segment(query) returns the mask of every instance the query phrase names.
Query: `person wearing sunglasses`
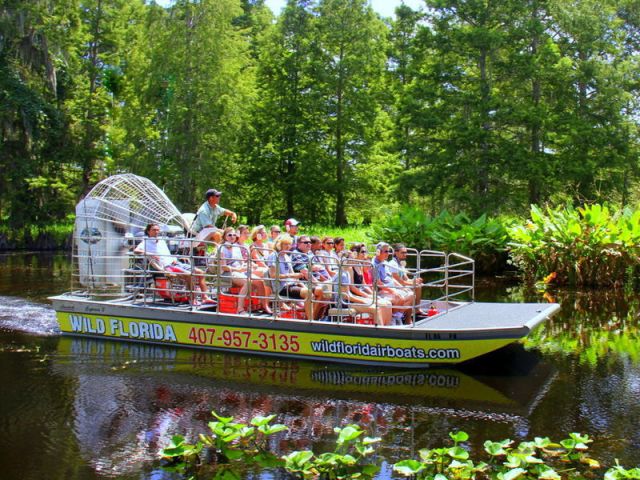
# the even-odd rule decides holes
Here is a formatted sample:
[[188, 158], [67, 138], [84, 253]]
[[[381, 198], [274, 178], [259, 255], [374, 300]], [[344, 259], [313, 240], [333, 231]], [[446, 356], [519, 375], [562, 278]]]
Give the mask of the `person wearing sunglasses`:
[[317, 259], [322, 263], [332, 279], [337, 275], [339, 267], [339, 259], [334, 250], [335, 243], [332, 237], [325, 236], [322, 240], [322, 248], [316, 254]]
[[418, 275], [412, 275], [408, 272], [406, 267], [408, 251], [406, 246], [402, 243], [398, 243], [393, 245], [393, 255], [392, 259], [388, 261], [388, 268], [396, 281], [404, 286], [413, 288], [417, 299], [422, 299], [422, 291], [423, 279]]
[[[294, 271], [291, 255], [291, 250], [293, 242], [293, 238], [289, 235], [285, 233], [280, 235], [276, 240], [273, 253], [268, 257], [267, 262], [269, 269], [269, 275], [273, 282], [273, 290], [277, 292], [281, 300], [285, 303], [290, 300], [303, 300], [305, 305], [305, 311], [308, 319], [317, 319], [323, 306], [320, 301], [323, 295], [320, 287], [314, 286], [309, 290], [308, 286], [304, 281], [306, 273]], [[315, 300], [315, 302], [310, 301], [312, 296]]]
[[372, 290], [365, 285], [362, 285], [362, 276], [358, 276], [355, 269], [362, 269], [364, 264], [369, 262], [364, 259], [357, 259], [357, 254], [353, 251], [345, 251], [341, 259], [340, 296], [340, 308], [353, 308], [359, 313], [365, 313], [372, 316], [376, 325], [383, 325], [387, 326], [392, 324], [392, 302], [380, 296], [376, 299], [373, 295]]
[[221, 192], [215, 189], [208, 189], [205, 195], [206, 200], [200, 207], [197, 212], [191, 227], [192, 231], [196, 234], [199, 234], [204, 228], [214, 228], [218, 218], [222, 215], [223, 216], [231, 217], [231, 220], [234, 224], [237, 220], [237, 215], [232, 211], [224, 208], [219, 205], [220, 198], [222, 194]]
[[319, 261], [317, 257], [310, 252], [311, 240], [309, 236], [303, 235], [299, 237], [297, 245], [291, 255], [294, 272], [299, 272], [303, 274], [302, 279], [308, 281], [309, 277], [309, 270], [311, 274], [312, 285], [321, 287], [324, 300], [331, 298], [333, 294], [333, 281], [329, 273], [322, 262]]
[[353, 274], [354, 284], [367, 295], [373, 295], [373, 290], [371, 287], [372, 283], [371, 260], [368, 255], [367, 246], [363, 243], [356, 243], [351, 246], [350, 250], [352, 254], [351, 258], [358, 260], [358, 262], [354, 262], [352, 269]]
[[253, 272], [249, 280], [248, 269], [248, 263], [242, 250], [247, 248], [240, 245], [237, 241], [238, 236], [236, 231], [232, 227], [228, 227], [224, 232], [223, 238], [224, 242], [220, 249], [220, 266], [221, 276], [230, 277], [232, 286], [240, 287], [239, 298], [238, 314], [245, 313], [244, 300], [249, 298], [249, 284], [254, 293], [261, 301], [262, 310], [266, 313], [270, 314], [272, 313], [266, 293], [265, 281]]
[[160, 226], [154, 222], [146, 226], [145, 231], [146, 238], [135, 247], [134, 254], [146, 256], [149, 261], [149, 265], [155, 270], [163, 271], [174, 274], [184, 282], [189, 293], [190, 300], [192, 305], [199, 305], [193, 286], [193, 279], [197, 281], [200, 288], [203, 303], [214, 303], [207, 295], [208, 289], [203, 271], [197, 268], [193, 268], [189, 263], [182, 262], [170, 253], [169, 247], [164, 239], [159, 238], [159, 234], [161, 230]]
[[389, 256], [393, 254], [393, 250], [386, 242], [380, 242], [376, 247], [376, 254], [372, 261], [374, 283], [380, 297], [390, 300], [393, 306], [393, 314], [394, 322], [398, 324], [403, 324], [403, 319], [411, 315], [411, 308], [414, 304], [415, 300], [414, 292], [410, 288], [406, 288], [394, 279], [392, 274], [389, 270], [388, 262]]

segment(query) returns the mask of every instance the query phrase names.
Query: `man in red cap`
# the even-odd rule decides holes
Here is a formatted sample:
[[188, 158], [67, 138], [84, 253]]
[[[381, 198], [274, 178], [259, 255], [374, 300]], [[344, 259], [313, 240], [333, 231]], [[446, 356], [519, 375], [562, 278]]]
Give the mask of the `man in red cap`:
[[237, 216], [234, 212], [224, 208], [219, 205], [220, 198], [222, 194], [221, 192], [215, 189], [208, 189], [205, 195], [207, 199], [198, 210], [192, 225], [192, 229], [194, 233], [198, 233], [205, 228], [215, 227], [215, 223], [220, 215], [229, 216], [234, 224], [237, 220]]

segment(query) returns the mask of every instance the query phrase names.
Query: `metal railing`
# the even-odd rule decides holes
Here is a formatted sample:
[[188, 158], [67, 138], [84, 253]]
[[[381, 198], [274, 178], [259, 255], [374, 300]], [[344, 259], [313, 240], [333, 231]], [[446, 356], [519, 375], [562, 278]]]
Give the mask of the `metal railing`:
[[[211, 298], [219, 313], [234, 313], [233, 305], [246, 305], [246, 315], [258, 315], [262, 318], [359, 323], [376, 326], [393, 324], [388, 319], [389, 307], [397, 320], [402, 313], [402, 325], [413, 324], [425, 317], [425, 309], [434, 314], [446, 312], [462, 303], [474, 301], [475, 267], [471, 258], [455, 253], [408, 249], [407, 263], [400, 266], [407, 280], [391, 287], [383, 287], [374, 276], [372, 284], [355, 284], [353, 269], [366, 273], [372, 263], [363, 259], [326, 257], [322, 260], [316, 255], [308, 255], [301, 266], [299, 252], [274, 252], [268, 246], [220, 245], [213, 242], [193, 239], [158, 239], [171, 242], [171, 260], [184, 267], [184, 272], [170, 272], [155, 263], [145, 251], [138, 255], [132, 252], [139, 244], [145, 245], [144, 238], [119, 237], [104, 238], [78, 246], [79, 240], [74, 247], [74, 269], [72, 290], [74, 294], [96, 299], [121, 299], [146, 304], [168, 301], [176, 306], [188, 305], [199, 308], [205, 298]], [[283, 288], [291, 280], [299, 281], [303, 299], [291, 298]], [[317, 272], [319, 265], [336, 272], [330, 279], [323, 279]], [[361, 299], [354, 299], [352, 290], [366, 288], [369, 293]], [[237, 261], [239, 275], [228, 274], [226, 266]], [[270, 306], [273, 313], [257, 312], [265, 305]], [[290, 277], [284, 272], [299, 273], [306, 270], [307, 274]], [[231, 256], [224, 252], [229, 249], [236, 250]], [[304, 304], [304, 315], [299, 307]], [[231, 298], [232, 309], [228, 303]]]

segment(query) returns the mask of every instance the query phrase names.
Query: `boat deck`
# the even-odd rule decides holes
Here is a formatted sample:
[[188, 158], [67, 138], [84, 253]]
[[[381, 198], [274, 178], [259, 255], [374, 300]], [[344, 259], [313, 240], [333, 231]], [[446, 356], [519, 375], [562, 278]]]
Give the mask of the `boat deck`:
[[461, 305], [441, 314], [423, 319], [416, 322], [415, 327], [426, 328], [435, 331], [445, 331], [449, 332], [462, 331], [485, 330], [489, 329], [496, 330], [505, 330], [521, 328], [525, 326], [532, 329], [554, 313], [560, 308], [558, 304], [530, 303], [479, 303], [475, 302]]

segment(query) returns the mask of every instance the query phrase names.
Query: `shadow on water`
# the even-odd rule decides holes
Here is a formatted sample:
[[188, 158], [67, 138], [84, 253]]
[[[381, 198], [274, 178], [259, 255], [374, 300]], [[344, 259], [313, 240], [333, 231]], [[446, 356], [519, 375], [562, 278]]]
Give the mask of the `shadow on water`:
[[[70, 270], [63, 256], [20, 255], [0, 257], [0, 303], [0, 381], [6, 386], [0, 400], [0, 467], [3, 479], [58, 478], [177, 478], [156, 469], [155, 454], [174, 432], [192, 436], [205, 431], [212, 409], [245, 421], [258, 414], [274, 413], [292, 429], [275, 440], [272, 447], [280, 451], [304, 448], [320, 449], [329, 446], [334, 426], [356, 421], [383, 438], [383, 454], [391, 461], [408, 456], [419, 448], [441, 445], [449, 431], [464, 430], [471, 434], [471, 447], [479, 453], [485, 439], [529, 439], [537, 435], [559, 439], [576, 430], [596, 437], [595, 455], [610, 464], [618, 457], [627, 467], [637, 463], [640, 437], [635, 427], [640, 421], [640, 369], [637, 355], [638, 301], [635, 296], [609, 291], [565, 291], [552, 293], [563, 306], [561, 313], [534, 334], [525, 346], [516, 344], [456, 368], [413, 371], [363, 369], [113, 341], [58, 336], [53, 312], [45, 302], [46, 295], [65, 291]], [[539, 301], [544, 294], [499, 283], [480, 281], [478, 299], [497, 301]], [[380, 478], [390, 477], [386, 468]]]

